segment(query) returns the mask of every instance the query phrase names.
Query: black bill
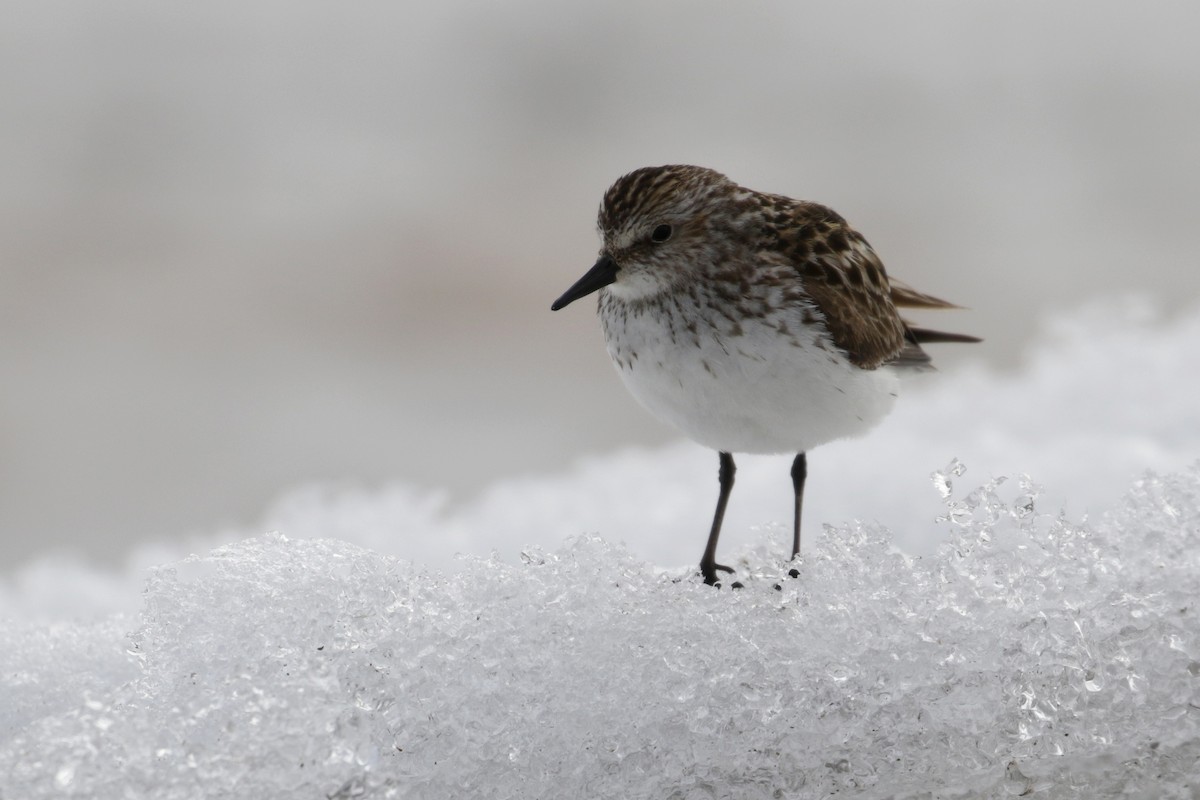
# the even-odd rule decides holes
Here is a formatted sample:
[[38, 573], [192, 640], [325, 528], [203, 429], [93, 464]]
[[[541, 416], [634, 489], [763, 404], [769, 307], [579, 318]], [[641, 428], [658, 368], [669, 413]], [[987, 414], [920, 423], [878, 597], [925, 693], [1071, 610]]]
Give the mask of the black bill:
[[614, 282], [618, 269], [616, 262], [608, 255], [604, 254], [599, 259], [596, 264], [551, 305], [551, 310], [557, 311], [574, 301], [592, 293]]

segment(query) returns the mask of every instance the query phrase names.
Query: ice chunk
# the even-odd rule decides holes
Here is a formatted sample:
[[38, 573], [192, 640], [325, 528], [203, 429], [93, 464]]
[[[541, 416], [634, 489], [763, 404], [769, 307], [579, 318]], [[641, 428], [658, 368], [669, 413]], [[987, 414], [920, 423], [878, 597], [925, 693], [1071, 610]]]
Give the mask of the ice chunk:
[[[799, 579], [784, 579], [788, 531], [774, 526], [739, 561], [746, 589], [715, 591], [687, 572], [665, 574], [598, 538], [579, 536], [555, 551], [529, 550], [519, 564], [467, 559], [452, 573], [432, 572], [343, 542], [263, 536], [155, 571], [141, 618], [123, 641], [117, 624], [80, 629], [49, 654], [39, 632], [7, 631], [0, 796], [18, 798], [372, 797], [805, 798], [809, 797], [1186, 796], [1200, 777], [1200, 635], [1195, 598], [1200, 596], [1200, 470], [1140, 480], [1119, 510], [1101, 520], [1075, 521], [1037, 509], [1029, 481], [989, 481], [960, 498], [949, 491], [951, 542], [927, 558], [902, 555], [879, 525], [829, 527], [798, 564]], [[59, 688], [28, 695], [29, 675], [41, 672]]]
[[961, 477], [966, 471], [966, 466], [960, 462], [958, 458], [954, 458], [944, 469], [933, 473], [931, 478], [936, 490], [944, 500], [948, 499], [953, 491], [953, 478]]

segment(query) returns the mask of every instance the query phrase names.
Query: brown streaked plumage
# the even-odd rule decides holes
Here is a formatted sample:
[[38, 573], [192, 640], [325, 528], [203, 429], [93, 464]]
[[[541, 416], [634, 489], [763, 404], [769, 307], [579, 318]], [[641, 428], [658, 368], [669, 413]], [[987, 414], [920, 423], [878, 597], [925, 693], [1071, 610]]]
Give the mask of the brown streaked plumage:
[[922, 343], [979, 341], [974, 337], [914, 327], [901, 318], [898, 308], [945, 309], [957, 307], [891, 279], [867, 240], [831, 209], [818, 204], [750, 190], [707, 168], [674, 165], [639, 169], [620, 178], [607, 190], [597, 218], [603, 245], [598, 263], [552, 305], [555, 310], [595, 291], [609, 353], [630, 391], [653, 413], [720, 454], [720, 497], [700, 569], [707, 583], [716, 583], [717, 571], [733, 571], [715, 562], [716, 545], [735, 470], [732, 452], [793, 452], [794, 498], [793, 557], [799, 553], [802, 497], [807, 470], [806, 451], [819, 444], [868, 430], [888, 413], [898, 390], [894, 370], [930, 368]]
[[776, 195], [762, 195], [763, 209], [784, 224], [775, 223], [766, 230], [761, 254], [763, 258], [785, 257], [801, 277], [804, 289], [821, 312], [834, 343], [858, 368], [873, 369], [896, 358], [905, 348], [905, 326], [895, 309], [886, 272], [866, 240], [833, 211], [819, 204], [797, 201]]

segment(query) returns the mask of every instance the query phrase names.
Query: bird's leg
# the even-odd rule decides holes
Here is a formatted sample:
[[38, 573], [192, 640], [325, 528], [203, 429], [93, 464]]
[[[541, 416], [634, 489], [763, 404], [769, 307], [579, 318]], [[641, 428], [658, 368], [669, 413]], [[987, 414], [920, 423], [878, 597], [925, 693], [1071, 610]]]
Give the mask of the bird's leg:
[[717, 544], [728, 499], [733, 485], [736, 468], [731, 454], [727, 452], [719, 452], [719, 474], [720, 492], [712, 526], [704, 553], [700, 563], [700, 568], [706, 584], [712, 585], [717, 582], [717, 570], [733, 573], [733, 568], [716, 563], [715, 556]]
[[800, 550], [800, 538], [803, 494], [807, 471], [806, 454], [802, 452], [796, 456], [791, 469], [791, 474], [794, 490], [794, 515], [792, 559], [796, 558]]

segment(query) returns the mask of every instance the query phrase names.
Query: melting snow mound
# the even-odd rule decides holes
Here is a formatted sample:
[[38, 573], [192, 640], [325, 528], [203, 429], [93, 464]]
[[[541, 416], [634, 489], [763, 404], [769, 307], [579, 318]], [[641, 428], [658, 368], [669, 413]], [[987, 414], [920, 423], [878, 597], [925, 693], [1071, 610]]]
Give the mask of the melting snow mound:
[[[1200, 784], [1200, 471], [1143, 479], [1116, 511], [1097, 521], [1072, 522], [1037, 507], [1037, 488], [1027, 481], [993, 481], [960, 498], [950, 486], [960, 472], [954, 465], [938, 478], [954, 535], [934, 556], [917, 560], [895, 551], [885, 530], [865, 524], [832, 528], [810, 538], [796, 579], [786, 577], [784, 530], [773, 531], [738, 561], [745, 589], [712, 589], [688, 573], [665, 574], [597, 538], [579, 537], [553, 553], [529, 553], [519, 566], [473, 559], [452, 574], [438, 574], [338, 541], [263, 536], [159, 569], [150, 580], [141, 617], [124, 640], [108, 622], [54, 632], [8, 631], [6, 674], [23, 671], [22, 701], [0, 705], [0, 797], [625, 798], [703, 798], [1194, 797]], [[86, 682], [74, 677], [83, 657], [97, 670]]]

